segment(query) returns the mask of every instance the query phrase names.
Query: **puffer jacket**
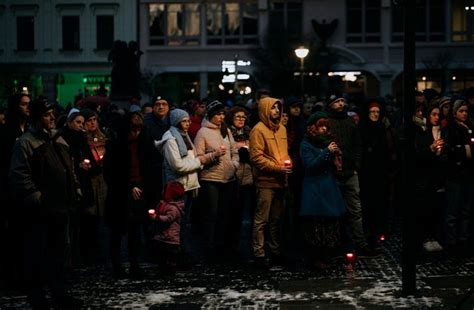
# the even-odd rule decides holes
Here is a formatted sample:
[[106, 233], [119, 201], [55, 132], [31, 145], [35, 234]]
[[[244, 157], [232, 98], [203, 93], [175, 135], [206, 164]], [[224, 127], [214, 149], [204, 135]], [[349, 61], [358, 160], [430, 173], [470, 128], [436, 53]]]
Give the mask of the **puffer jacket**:
[[287, 134], [284, 126], [270, 121], [270, 110], [275, 103], [278, 103], [281, 111], [282, 105], [278, 99], [268, 97], [260, 100], [258, 105], [260, 121], [252, 130], [250, 134], [250, 141], [249, 146], [250, 158], [254, 171], [254, 180], [257, 187], [264, 188], [283, 188], [287, 186], [287, 175], [281, 172], [281, 167], [284, 166], [284, 161], [289, 160]]
[[180, 245], [180, 226], [181, 218], [184, 212], [184, 199], [179, 201], [171, 201], [169, 202], [161, 201], [158, 209], [156, 221], [156, 228], [155, 233], [152, 239], [161, 242], [169, 244]]
[[225, 183], [235, 180], [235, 173], [239, 166], [239, 158], [237, 149], [232, 135], [229, 129], [225, 139], [221, 136], [220, 127], [212, 123], [208, 120], [204, 118], [201, 129], [198, 132], [194, 141], [195, 148], [198, 156], [213, 152], [218, 149], [223, 145], [226, 147], [226, 154], [216, 159], [213, 163], [206, 165], [200, 173], [200, 179], [206, 181]]

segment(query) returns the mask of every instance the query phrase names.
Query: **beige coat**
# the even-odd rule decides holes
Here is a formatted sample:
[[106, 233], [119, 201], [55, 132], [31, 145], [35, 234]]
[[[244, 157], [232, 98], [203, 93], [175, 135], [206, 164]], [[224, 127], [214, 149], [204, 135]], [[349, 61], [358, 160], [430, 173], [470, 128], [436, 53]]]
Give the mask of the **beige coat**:
[[239, 166], [239, 159], [237, 149], [235, 146], [235, 142], [229, 129], [226, 139], [223, 138], [220, 132], [220, 127], [212, 123], [208, 120], [204, 118], [202, 125], [197, 134], [194, 143], [196, 150], [198, 156], [212, 152], [218, 149], [223, 145], [226, 147], [226, 154], [218, 158], [212, 163], [205, 165], [204, 169], [199, 173], [200, 180], [226, 183], [235, 180], [235, 173]]

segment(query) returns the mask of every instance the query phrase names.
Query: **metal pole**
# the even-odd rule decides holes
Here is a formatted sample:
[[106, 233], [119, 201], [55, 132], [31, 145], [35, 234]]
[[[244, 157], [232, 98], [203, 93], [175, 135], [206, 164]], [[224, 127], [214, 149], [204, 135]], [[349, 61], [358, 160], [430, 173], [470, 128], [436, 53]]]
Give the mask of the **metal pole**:
[[416, 74], [415, 69], [415, 41], [416, 1], [408, 0], [403, 0], [403, 7], [404, 29], [404, 61], [403, 84], [403, 98], [402, 107], [403, 123], [402, 132], [400, 140], [402, 149], [402, 197], [403, 211], [402, 254], [402, 293], [405, 295], [412, 295], [416, 293], [416, 239], [416, 221], [417, 207], [409, 197], [413, 197], [413, 173], [415, 168], [414, 129], [412, 119], [414, 113], [415, 97]]
[[304, 95], [304, 57], [299, 58], [301, 59], [300, 63], [301, 79], [301, 96], [303, 99]]

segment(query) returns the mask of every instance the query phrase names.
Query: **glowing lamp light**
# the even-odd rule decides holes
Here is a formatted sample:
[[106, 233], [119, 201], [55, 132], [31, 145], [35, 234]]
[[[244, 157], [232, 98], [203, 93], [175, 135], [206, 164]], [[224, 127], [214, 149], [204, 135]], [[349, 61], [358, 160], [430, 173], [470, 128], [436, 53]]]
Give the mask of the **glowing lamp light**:
[[299, 47], [299, 48], [294, 50], [295, 53], [298, 58], [304, 58], [308, 55], [309, 51], [310, 50], [304, 47]]
[[426, 81], [427, 77], [426, 79], [426, 76], [423, 76], [422, 79], [424, 81]]

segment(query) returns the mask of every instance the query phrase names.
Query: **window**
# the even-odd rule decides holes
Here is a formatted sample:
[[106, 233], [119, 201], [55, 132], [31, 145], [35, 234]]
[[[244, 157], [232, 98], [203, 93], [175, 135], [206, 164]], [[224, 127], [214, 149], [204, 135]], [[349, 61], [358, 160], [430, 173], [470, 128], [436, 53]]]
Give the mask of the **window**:
[[474, 11], [472, 6], [467, 6], [467, 2], [460, 0], [452, 0], [452, 41], [458, 42], [467, 41], [474, 41]]
[[281, 29], [287, 33], [289, 42], [301, 43], [302, 35], [302, 6], [301, 2], [287, 2], [275, 1], [271, 3], [270, 12], [270, 30], [272, 31], [277, 29]]
[[62, 16], [62, 44], [63, 42], [62, 49], [65, 50], [79, 50], [80, 48], [79, 16]]
[[150, 45], [199, 45], [200, 41], [200, 21], [201, 17], [200, 10], [200, 4], [195, 4], [191, 3], [187, 4], [149, 4], [150, 24], [149, 23]]
[[380, 42], [381, 38], [380, 30], [381, 26], [381, 11], [380, 0], [346, 0], [347, 15], [346, 36], [346, 41], [349, 43], [359, 43]]
[[100, 15], [96, 17], [96, 38], [97, 42], [96, 45], [98, 50], [108, 50], [112, 48], [114, 39], [114, 16], [108, 15]]
[[[416, 42], [434, 42], [445, 41], [445, 26], [446, 22], [445, 17], [445, 11], [446, 9], [444, 0], [417, 0], [416, 15]], [[394, 6], [392, 9], [392, 42], [403, 42], [403, 12], [401, 6]]]
[[17, 50], [22, 51], [33, 51], [35, 47], [34, 42], [34, 16], [20, 16], [16, 18], [17, 36]]
[[257, 44], [258, 40], [258, 7], [256, 1], [248, 0], [244, 0], [237, 2], [222, 1], [211, 3], [207, 3], [206, 8], [206, 23], [207, 43], [211, 45], [226, 44]]

